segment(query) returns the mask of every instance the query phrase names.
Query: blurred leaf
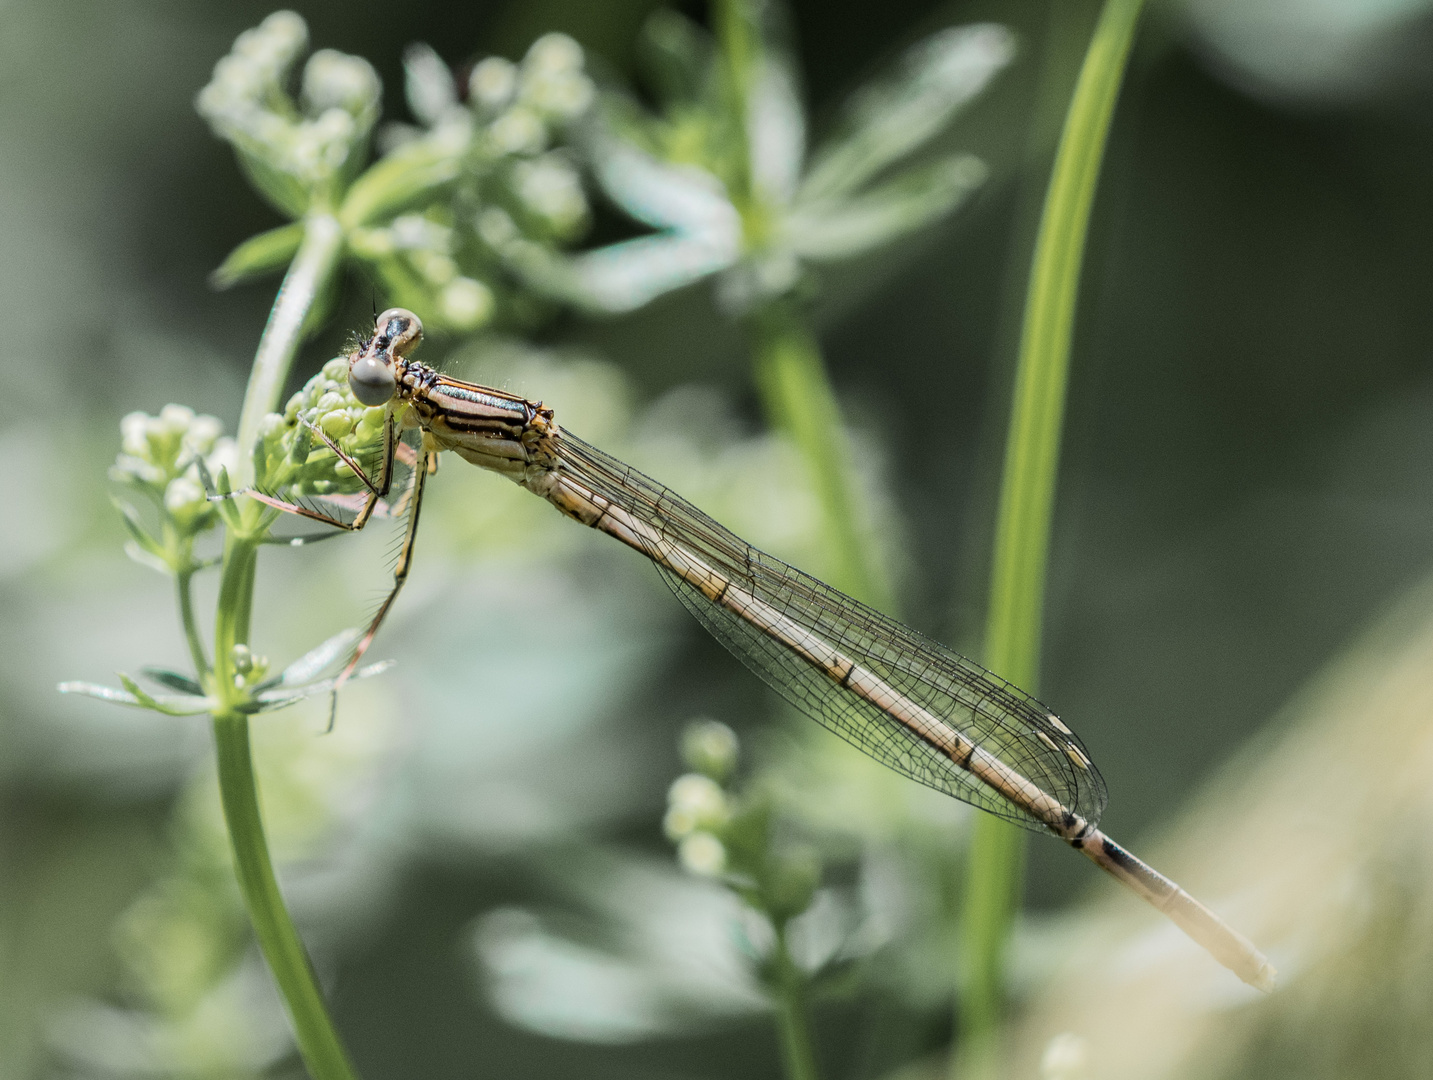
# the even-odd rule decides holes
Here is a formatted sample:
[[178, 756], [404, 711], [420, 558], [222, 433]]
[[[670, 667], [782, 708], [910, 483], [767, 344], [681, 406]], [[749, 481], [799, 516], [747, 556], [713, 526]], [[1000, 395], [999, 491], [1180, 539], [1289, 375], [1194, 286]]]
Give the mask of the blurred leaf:
[[240, 282], [284, 267], [295, 255], [303, 239], [304, 229], [302, 222], [296, 221], [253, 236], [239, 244], [211, 274], [209, 283], [217, 289], [226, 289]]
[[787, 59], [777, 51], [768, 51], [754, 74], [747, 101], [747, 135], [751, 181], [754, 191], [770, 205], [784, 205], [790, 202], [796, 192], [804, 159], [806, 130], [804, 112], [797, 90], [795, 71]]
[[204, 689], [199, 683], [192, 679], [179, 673], [155, 667], [147, 666], [141, 669], [141, 674], [153, 681], [187, 695], [200, 696], [204, 694]]
[[787, 220], [788, 242], [797, 253], [812, 260], [837, 259], [855, 256], [917, 229], [943, 216], [979, 186], [987, 174], [981, 161], [967, 155], [956, 155], [908, 169], [890, 180], [850, 198], [795, 208]]
[[217, 707], [217, 703], [208, 697], [198, 698], [190, 696], [153, 696], [146, 693], [128, 676], [120, 672], [119, 677], [126, 690], [80, 681], [69, 681], [58, 684], [59, 693], [84, 695], [118, 704], [144, 708], [172, 716], [191, 715], [208, 712]]
[[927, 143], [944, 128], [957, 109], [973, 98], [1014, 55], [1013, 37], [1007, 29], [992, 23], [942, 30], [914, 46], [904, 55], [899, 71], [858, 93], [849, 104], [845, 130], [816, 153], [801, 189], [800, 200], [825, 199], [848, 193]]
[[643, 25], [637, 44], [639, 61], [660, 97], [670, 103], [694, 102], [701, 97], [713, 59], [713, 47], [709, 35], [688, 17], [675, 10], [661, 8], [652, 14]]
[[656, 228], [674, 228], [690, 232], [723, 232], [737, 238], [741, 227], [739, 215], [731, 203], [723, 184], [711, 173], [693, 166], [668, 164], [607, 132], [599, 132], [591, 137], [588, 148], [604, 191], [636, 220]]
[[669, 232], [614, 244], [569, 259], [534, 244], [512, 245], [505, 253], [513, 269], [537, 289], [588, 310], [613, 313], [634, 311], [658, 296], [694, 282], [731, 265], [737, 256], [734, 246], [712, 236], [705, 237]]
[[454, 182], [461, 173], [462, 155], [456, 152], [446, 132], [407, 143], [366, 170], [350, 187], [339, 212], [340, 219], [347, 228], [370, 224], [376, 220], [396, 213], [432, 195], [436, 190]]
[[[328, 693], [337, 689], [338, 676], [288, 690], [274, 689], [256, 694], [250, 706], [242, 710], [250, 712], [266, 712], [284, 708], [306, 698]], [[358, 681], [378, 675], [394, 666], [396, 660], [385, 660], [354, 671], [348, 678], [348, 682]]]
[[243, 172], [253, 186], [276, 209], [289, 218], [300, 219], [308, 209], [309, 193], [302, 183], [293, 176], [268, 164], [260, 155], [261, 149], [250, 148], [237, 137], [234, 141], [236, 158]]
[[360, 639], [362, 632], [359, 628], [347, 628], [334, 635], [289, 665], [275, 678], [261, 685], [261, 689], [267, 689], [273, 686], [296, 686], [308, 682], [333, 663]]

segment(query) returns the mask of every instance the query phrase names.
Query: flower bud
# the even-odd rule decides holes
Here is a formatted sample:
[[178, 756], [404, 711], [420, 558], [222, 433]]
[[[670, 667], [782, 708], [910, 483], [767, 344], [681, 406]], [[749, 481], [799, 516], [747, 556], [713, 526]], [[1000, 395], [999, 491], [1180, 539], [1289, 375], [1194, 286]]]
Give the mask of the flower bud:
[[710, 877], [718, 876], [725, 870], [727, 860], [725, 847], [717, 837], [707, 832], [698, 831], [686, 836], [678, 845], [678, 858], [683, 867], [689, 872], [697, 876]]

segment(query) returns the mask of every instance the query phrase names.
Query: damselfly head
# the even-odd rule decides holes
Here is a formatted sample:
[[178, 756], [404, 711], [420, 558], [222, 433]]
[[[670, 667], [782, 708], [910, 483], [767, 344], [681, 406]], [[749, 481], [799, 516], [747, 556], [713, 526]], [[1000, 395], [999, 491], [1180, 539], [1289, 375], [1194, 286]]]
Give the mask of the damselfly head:
[[405, 356], [417, 346], [423, 337], [422, 321], [413, 312], [400, 308], [389, 308], [376, 318], [374, 346], [393, 352], [396, 356]]
[[390, 308], [376, 318], [374, 336], [362, 345], [350, 361], [349, 378], [351, 391], [359, 402], [370, 407], [384, 405], [393, 397], [397, 386], [397, 375], [394, 369], [394, 360], [405, 355], [420, 343], [423, 333], [421, 321], [415, 314], [403, 308]]

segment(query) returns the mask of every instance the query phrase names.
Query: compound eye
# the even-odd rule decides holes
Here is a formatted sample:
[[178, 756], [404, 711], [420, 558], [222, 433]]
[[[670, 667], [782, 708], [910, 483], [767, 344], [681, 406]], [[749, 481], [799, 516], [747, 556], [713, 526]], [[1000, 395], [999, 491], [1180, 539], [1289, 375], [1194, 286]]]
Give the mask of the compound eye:
[[365, 406], [379, 406], [387, 403], [395, 395], [396, 381], [391, 368], [371, 355], [362, 355], [350, 365], [349, 379], [351, 392], [356, 399]]
[[390, 349], [396, 354], [402, 356], [411, 351], [422, 340], [423, 332], [421, 320], [410, 310], [399, 308], [389, 308], [379, 315], [376, 321], [376, 334], [388, 340]]

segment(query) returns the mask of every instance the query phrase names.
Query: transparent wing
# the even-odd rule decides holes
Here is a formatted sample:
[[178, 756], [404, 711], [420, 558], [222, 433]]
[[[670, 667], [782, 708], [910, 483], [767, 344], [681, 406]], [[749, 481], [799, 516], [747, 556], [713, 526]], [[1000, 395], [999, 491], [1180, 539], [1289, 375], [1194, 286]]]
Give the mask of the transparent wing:
[[[695, 554], [736, 584], [861, 664], [894, 689], [965, 736], [974, 745], [1017, 771], [1093, 825], [1098, 821], [1107, 800], [1105, 785], [1082, 743], [1037, 699], [938, 643], [746, 543], [674, 493], [630, 467], [565, 432], [556, 442], [561, 463], [581, 483], [655, 529], [663, 539]], [[836, 682], [779, 641], [705, 596], [649, 552], [673, 592], [715, 638], [793, 705], [879, 761], [907, 777], [1031, 829], [1044, 832], [1045, 825], [1002, 797], [864, 698]]]

